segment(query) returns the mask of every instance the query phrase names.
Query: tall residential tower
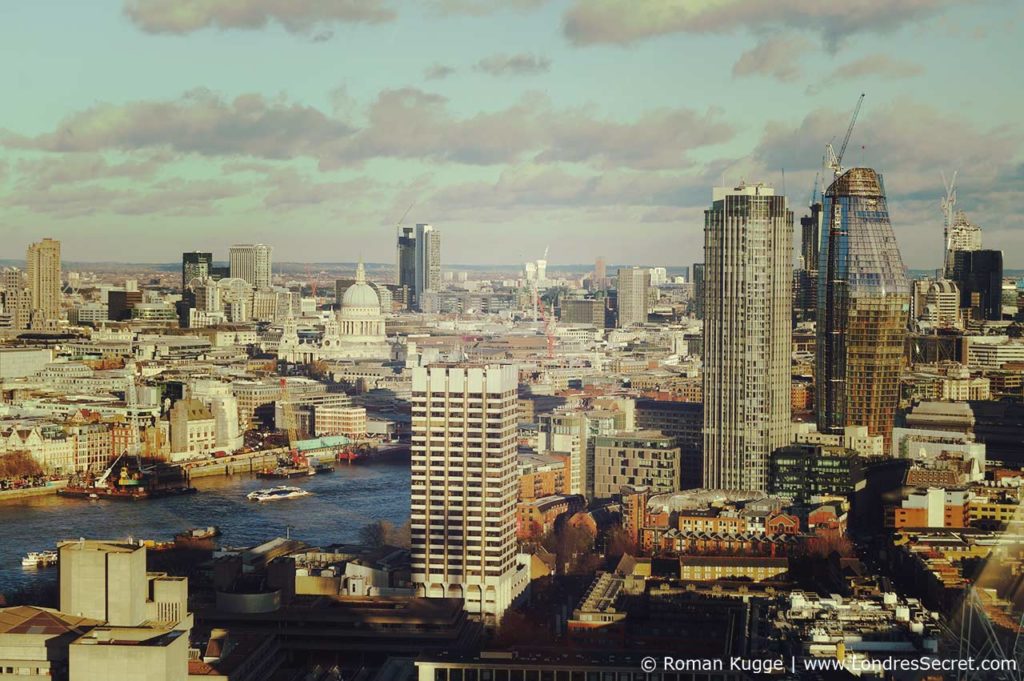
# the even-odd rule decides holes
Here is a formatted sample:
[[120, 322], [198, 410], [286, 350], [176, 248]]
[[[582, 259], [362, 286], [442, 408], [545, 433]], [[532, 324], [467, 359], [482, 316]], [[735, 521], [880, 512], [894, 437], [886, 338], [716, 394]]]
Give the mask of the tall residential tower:
[[910, 286], [890, 221], [882, 177], [871, 168], [852, 168], [836, 178], [825, 194], [822, 228], [823, 232], [818, 269], [816, 388], [815, 395], [818, 428], [820, 432], [841, 433], [846, 426], [866, 426], [871, 435], [881, 435], [889, 442], [899, 395], [899, 382], [909, 305]]
[[429, 224], [417, 224], [415, 234], [415, 275], [414, 298], [417, 309], [424, 311], [424, 292], [439, 292], [442, 286], [441, 269], [441, 232]]
[[49, 238], [45, 238], [41, 241], [30, 245], [27, 250], [27, 287], [31, 296], [31, 324], [33, 328], [41, 328], [60, 319], [61, 311], [61, 245], [59, 241]]
[[704, 483], [705, 487], [766, 491], [768, 486], [768, 465], [770, 453], [789, 442], [791, 409], [790, 382], [793, 213], [788, 209], [785, 197], [776, 195], [773, 189], [762, 184], [744, 185], [734, 188], [714, 188], [712, 207], [705, 212], [704, 312]]
[[412, 378], [412, 469], [411, 496], [412, 580], [425, 597], [463, 598], [466, 610], [497, 622], [524, 585], [517, 581], [515, 523], [517, 447], [516, 438], [518, 372], [513, 365], [488, 366], [470, 365], [414, 368]]

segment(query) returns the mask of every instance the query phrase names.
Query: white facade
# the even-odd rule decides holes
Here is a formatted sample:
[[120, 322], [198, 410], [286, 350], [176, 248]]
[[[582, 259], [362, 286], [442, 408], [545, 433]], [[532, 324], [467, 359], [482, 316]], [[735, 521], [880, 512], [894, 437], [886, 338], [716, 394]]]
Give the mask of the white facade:
[[414, 368], [412, 379], [412, 481], [411, 494], [412, 580], [425, 597], [463, 597], [466, 610], [497, 622], [516, 597], [516, 541], [515, 537], [516, 469], [516, 425], [518, 374], [515, 366], [483, 366]]
[[442, 285], [441, 268], [441, 232], [429, 224], [416, 224], [415, 253], [415, 275], [414, 298], [419, 309], [424, 309], [421, 299], [425, 291], [437, 292], [441, 290]]
[[618, 328], [625, 328], [646, 323], [648, 311], [648, 290], [650, 283], [650, 274], [648, 270], [634, 267], [632, 268], [622, 268], [618, 270], [617, 285], [617, 292]]
[[272, 262], [272, 247], [262, 244], [242, 244], [231, 246], [229, 250], [229, 267], [230, 277], [245, 279], [253, 288], [260, 289], [269, 288], [271, 284]]
[[790, 373], [792, 292], [792, 244], [793, 216], [783, 196], [776, 196], [773, 189], [760, 184], [714, 189], [712, 206], [705, 214], [704, 333], [704, 487], [765, 491], [768, 486], [768, 458], [774, 450], [789, 443], [791, 418]]

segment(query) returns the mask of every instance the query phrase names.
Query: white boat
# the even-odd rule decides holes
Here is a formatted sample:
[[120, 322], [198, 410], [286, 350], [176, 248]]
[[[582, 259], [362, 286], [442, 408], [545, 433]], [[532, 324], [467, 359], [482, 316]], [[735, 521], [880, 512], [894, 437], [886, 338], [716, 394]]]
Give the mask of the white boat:
[[285, 486], [280, 486], [271, 488], [256, 490], [246, 495], [249, 500], [261, 502], [296, 498], [310, 495], [310, 492], [299, 487]]
[[29, 552], [22, 560], [22, 567], [27, 568], [48, 567], [46, 566], [55, 565], [58, 561], [58, 552], [50, 550], [39, 552]]

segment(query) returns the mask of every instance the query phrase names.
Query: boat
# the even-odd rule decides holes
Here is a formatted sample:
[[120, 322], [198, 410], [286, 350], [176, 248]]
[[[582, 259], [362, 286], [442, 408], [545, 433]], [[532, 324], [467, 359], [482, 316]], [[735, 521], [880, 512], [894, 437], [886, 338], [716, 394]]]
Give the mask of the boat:
[[175, 540], [181, 542], [199, 542], [209, 540], [214, 538], [220, 536], [221, 532], [218, 526], [210, 526], [203, 528], [193, 528], [179, 533], [175, 535]]
[[330, 463], [317, 463], [313, 465], [316, 474], [321, 475], [325, 474], [334, 473], [336, 469], [334, 465]]
[[57, 564], [59, 557], [58, 552], [51, 550], [39, 552], [29, 552], [21, 561], [23, 568], [39, 568], [52, 566]]
[[310, 492], [301, 488], [288, 486], [279, 486], [271, 488], [256, 490], [248, 494], [247, 498], [252, 501], [263, 502], [281, 500], [309, 496]]
[[74, 476], [67, 486], [56, 491], [59, 496], [95, 500], [107, 499], [114, 500], [141, 500], [196, 493], [196, 489], [188, 484], [180, 467], [159, 463], [144, 465], [140, 457], [130, 456], [126, 451], [116, 458], [104, 472], [97, 477], [90, 473]]
[[304, 466], [280, 465], [272, 469], [265, 469], [258, 472], [257, 477], [263, 479], [289, 479], [301, 477], [308, 477], [316, 474], [317, 470], [311, 466]]

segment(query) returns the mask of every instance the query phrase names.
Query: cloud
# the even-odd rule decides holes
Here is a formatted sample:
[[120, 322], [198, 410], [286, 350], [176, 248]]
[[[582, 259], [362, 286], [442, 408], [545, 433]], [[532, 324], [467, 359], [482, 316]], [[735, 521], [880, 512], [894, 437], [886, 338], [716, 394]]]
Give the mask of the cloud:
[[152, 33], [184, 34], [206, 28], [231, 29], [262, 29], [270, 23], [278, 23], [290, 32], [305, 34], [325, 25], [345, 23], [380, 23], [394, 20], [396, 15], [382, 0], [124, 0], [123, 13], [142, 30]]
[[510, 55], [494, 55], [480, 60], [476, 66], [476, 69], [494, 76], [538, 74], [549, 71], [551, 66], [551, 59], [526, 53]]
[[103, 186], [74, 184], [43, 189], [33, 188], [14, 191], [0, 201], [0, 205], [63, 218], [69, 218], [105, 214], [142, 216], [155, 215], [173, 216], [190, 215], [209, 215], [222, 200], [247, 196], [252, 188], [230, 182], [173, 178], [150, 185], [146, 188], [118, 189]]
[[437, 80], [444, 79], [456, 73], [457, 69], [448, 65], [438, 64], [434, 64], [424, 70], [424, 78], [427, 80]]
[[924, 68], [918, 64], [902, 60], [896, 60], [884, 54], [872, 54], [840, 66], [834, 70], [817, 85], [813, 85], [808, 88], [808, 94], [817, 94], [823, 89], [836, 84], [871, 77], [889, 79], [900, 79], [913, 77], [924, 73]]
[[51, 157], [43, 158], [21, 159], [16, 164], [19, 187], [45, 190], [56, 186], [89, 182], [102, 179], [119, 178], [133, 180], [151, 179], [161, 167], [172, 159], [170, 154], [151, 153], [142, 158], [132, 158], [119, 162], [110, 162], [101, 153], [63, 155], [56, 159]]
[[756, 75], [767, 75], [784, 82], [793, 81], [802, 74], [797, 58], [811, 46], [805, 39], [794, 36], [781, 36], [763, 40], [753, 48], [743, 53], [733, 67], [732, 76], [737, 77]]
[[959, 4], [972, 4], [975, 0], [847, 0], [841, 2], [824, 2], [816, 0], [646, 0], [575, 0], [564, 16], [563, 29], [568, 39], [579, 46], [606, 43], [624, 45], [656, 36], [678, 33], [722, 33], [744, 28], [755, 30], [785, 28], [813, 32], [821, 35], [827, 44], [834, 47], [843, 38], [849, 35], [868, 32], [884, 33], [894, 30], [906, 23], [939, 14], [947, 8]]
[[459, 14], [473, 16], [482, 16], [491, 14], [501, 11], [524, 11], [534, 9], [545, 4], [549, 0], [429, 0], [428, 5], [441, 14]]
[[277, 159], [319, 155], [324, 147], [352, 133], [352, 128], [314, 108], [278, 100], [268, 100], [256, 94], [241, 95], [230, 102], [207, 90], [194, 90], [173, 101], [140, 101], [123, 104], [101, 104], [67, 116], [53, 132], [33, 137], [25, 137], [9, 134], [0, 137], [0, 142], [9, 147], [37, 149], [58, 152], [87, 152], [111, 149], [129, 150], [166, 147], [178, 152], [208, 155], [241, 155]]
[[182, 154], [274, 160], [314, 158], [322, 171], [354, 166], [375, 158], [403, 158], [480, 165], [521, 162], [532, 158], [542, 163], [568, 162], [585, 163], [604, 168], [681, 168], [692, 149], [728, 141], [735, 133], [716, 111], [698, 112], [688, 109], [659, 109], [629, 122], [607, 120], [586, 108], [556, 109], [545, 96], [528, 95], [509, 107], [462, 117], [452, 112], [446, 97], [414, 88], [383, 90], [369, 106], [351, 115], [360, 119], [358, 126], [305, 105], [248, 93], [229, 102], [208, 91], [195, 91], [175, 100], [101, 104], [66, 117], [54, 131], [31, 137], [7, 133], [0, 138], [6, 147], [58, 152], [93, 153], [111, 151], [165, 150]]

